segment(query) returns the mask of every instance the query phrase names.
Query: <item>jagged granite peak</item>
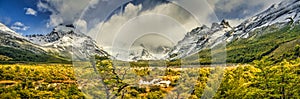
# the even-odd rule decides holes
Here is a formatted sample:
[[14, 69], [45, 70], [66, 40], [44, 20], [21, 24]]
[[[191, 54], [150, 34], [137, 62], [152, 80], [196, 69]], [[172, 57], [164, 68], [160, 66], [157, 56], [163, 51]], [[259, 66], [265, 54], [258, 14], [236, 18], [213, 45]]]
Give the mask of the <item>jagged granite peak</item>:
[[16, 32], [12, 30], [5, 25], [1, 23], [0, 24], [0, 30], [4, 32], [9, 32], [14, 33]]
[[[30, 41], [32, 41], [34, 43], [41, 45], [48, 43], [50, 43], [56, 41], [60, 39], [66, 35], [80, 35], [79, 33], [72, 24], [68, 25], [64, 25], [60, 24], [61, 25], [56, 26], [50, 33], [45, 35], [39, 34], [28, 35], [25, 37], [28, 37]], [[77, 33], [79, 34], [76, 34]]]
[[166, 54], [172, 49], [169, 47], [165, 46], [161, 46], [157, 48], [157, 52], [161, 52], [161, 54]]
[[37, 36], [28, 36], [29, 40], [41, 46], [43, 46], [46, 51], [58, 53], [62, 56], [67, 57], [72, 57], [73, 59], [77, 59], [81, 60], [83, 59], [87, 59], [94, 55], [105, 56], [109, 56], [107, 53], [97, 46], [96, 41], [95, 41], [90, 37], [82, 33], [78, 30], [77, 31], [73, 25], [60, 25], [55, 27], [51, 33], [45, 35]]
[[224, 20], [222, 20], [220, 25], [224, 27], [222, 28], [228, 28], [226, 27], [232, 28], [228, 21], [227, 21], [223, 19]]
[[0, 24], [0, 31], [2, 31], [2, 33], [6, 33], [14, 37], [20, 38], [23, 39], [27, 39], [18, 33], [9, 28], [5, 25], [1, 23]]
[[5, 25], [1, 23], [0, 24], [0, 46], [9, 47], [11, 48], [23, 50], [30, 51], [33, 53], [41, 54], [45, 54], [46, 52], [39, 46], [30, 42], [29, 40], [16, 32], [12, 30]]
[[198, 27], [187, 33], [183, 40], [179, 41], [177, 45], [170, 51], [169, 56], [172, 56], [167, 58], [174, 59], [181, 58], [197, 52], [202, 49], [206, 47], [212, 46], [216, 39], [222, 35], [224, 35], [227, 31], [231, 31], [232, 29], [228, 22], [224, 20], [220, 23], [212, 23], [211, 28], [210, 28], [205, 25]]
[[197, 28], [192, 30], [191, 32], [187, 33], [183, 40], [179, 41], [177, 45], [169, 52], [169, 57], [166, 57], [171, 60], [174, 59], [182, 58], [186, 56], [191, 55], [200, 51], [204, 49], [213, 47], [225, 41], [225, 42], [229, 42], [242, 38], [249, 38], [252, 34], [249, 32], [259, 29], [273, 25], [276, 25], [276, 27], [280, 28], [286, 25], [291, 25], [297, 22], [299, 23], [300, 16], [299, 11], [300, 13], [300, 0], [286, 0], [282, 2], [281, 3], [272, 5], [271, 7], [264, 11], [246, 20], [239, 25], [235, 27], [232, 27], [226, 20], [222, 20], [220, 24], [216, 23], [213, 23], [210, 29], [197, 27]]
[[284, 1], [278, 4], [275, 4], [266, 10], [250, 18], [243, 22], [238, 26], [235, 29], [235, 34], [240, 34], [241, 37], [246, 38], [250, 35], [248, 33], [258, 28], [260, 28], [272, 25], [278, 23], [283, 23], [290, 22], [295, 23], [293, 22], [299, 21], [300, 16], [299, 11], [300, 13], [300, 0], [284, 0]]
[[130, 58], [129, 61], [146, 60], [156, 60], [159, 58], [155, 57], [155, 55], [154, 54], [149, 52], [149, 48], [148, 50], [143, 44], [140, 44], [140, 48], [138, 49], [134, 49], [136, 50], [131, 51], [129, 58]]

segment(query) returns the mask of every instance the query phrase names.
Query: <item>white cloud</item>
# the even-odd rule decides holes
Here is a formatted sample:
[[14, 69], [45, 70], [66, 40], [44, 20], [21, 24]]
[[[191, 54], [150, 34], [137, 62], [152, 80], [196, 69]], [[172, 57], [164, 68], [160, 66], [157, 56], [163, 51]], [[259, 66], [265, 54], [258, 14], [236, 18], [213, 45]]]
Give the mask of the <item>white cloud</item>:
[[28, 15], [38, 16], [37, 15], [37, 11], [33, 10], [35, 9], [29, 8], [23, 8], [26, 10], [25, 14]]
[[233, 27], [240, 25], [244, 20], [245, 22], [245, 19], [241, 19], [238, 18], [234, 19], [229, 19], [227, 20], [232, 27]]
[[20, 22], [15, 22], [14, 25], [19, 26], [24, 26], [24, 24]]
[[212, 8], [212, 7], [206, 2], [210, 0], [189, 0], [188, 2], [184, 0], [172, 0], [170, 1], [175, 1], [173, 2], [179, 5], [183, 8], [190, 12], [193, 16], [194, 17], [196, 18], [199, 23], [200, 21], [200, 24], [204, 24], [205, 25], [210, 26], [212, 22], [216, 22], [220, 21], [215, 15], [215, 14]]
[[[154, 6], [149, 9], [145, 9], [147, 5], [137, 5], [129, 4], [125, 6], [124, 11], [125, 12], [112, 15], [109, 19], [105, 21], [101, 21], [103, 15], [108, 15], [113, 12], [108, 9], [104, 12], [98, 13], [96, 12], [102, 11], [102, 9], [90, 9], [95, 11], [96, 13], [92, 13], [94, 11], [87, 11], [84, 13], [88, 18], [83, 17], [82, 19], [87, 23], [87, 30], [88, 35], [97, 41], [98, 45], [102, 46], [106, 51], [111, 51], [110, 47], [114, 47], [118, 46], [118, 48], [125, 49], [132, 44], [135, 39], [142, 35], [147, 35], [147, 33], [159, 33], [164, 36], [171, 40], [175, 44], [185, 36], [185, 34], [198, 26], [204, 24], [209, 26], [213, 22], [218, 22], [217, 18], [213, 15], [213, 11], [205, 1], [193, 0], [195, 2], [187, 2], [178, 0], [177, 2], [159, 4]], [[153, 38], [153, 44], [158, 44], [163, 43]], [[94, 15], [96, 17], [90, 17]], [[116, 8], [120, 6], [114, 7]]]
[[87, 31], [87, 22], [84, 20], [81, 19], [76, 21], [75, 20], [74, 25], [77, 27], [75, 28], [81, 31], [81, 32], [86, 33]]
[[[141, 5], [137, 6], [135, 6], [131, 4], [130, 4], [128, 5], [127, 5], [124, 13], [122, 14], [113, 15], [107, 22], [101, 22], [96, 25], [90, 30], [88, 34], [92, 37], [98, 41], [98, 43], [103, 43], [100, 45], [111, 45], [113, 41], [113, 39], [116, 35], [121, 27], [130, 19], [137, 16], [139, 12], [142, 8], [142, 6]], [[101, 30], [101, 34], [97, 34], [100, 32]]]
[[[109, 20], [104, 22], [100, 22], [93, 27], [88, 33], [92, 37], [100, 44], [98, 45], [107, 46], [111, 46], [116, 38], [121, 35], [117, 33], [123, 33], [127, 40], [138, 39], [134, 36], [142, 35], [145, 32], [160, 32], [164, 34], [168, 34], [168, 33], [172, 32], [172, 35], [168, 35], [175, 43], [180, 40], [184, 37], [185, 33], [198, 26], [197, 20], [192, 16], [192, 14], [187, 11], [179, 6], [172, 3], [156, 5], [153, 9], [142, 11], [143, 7], [142, 5], [134, 5], [130, 3], [125, 8], [123, 14], [116, 14], [112, 16]], [[132, 26], [125, 26], [130, 25]]]
[[39, 11], [44, 11], [42, 12], [49, 11], [53, 14], [50, 15], [50, 19], [47, 25], [48, 26], [56, 26], [62, 23], [69, 24], [73, 23], [74, 22], [79, 18], [82, 12], [83, 11], [89, 6], [94, 7], [92, 6], [100, 0], [41, 0], [43, 1], [39, 1], [37, 5]]
[[20, 30], [25, 31], [29, 29], [30, 27], [23, 24], [24, 23], [19, 22], [15, 22], [10, 28], [16, 31], [16, 30]]

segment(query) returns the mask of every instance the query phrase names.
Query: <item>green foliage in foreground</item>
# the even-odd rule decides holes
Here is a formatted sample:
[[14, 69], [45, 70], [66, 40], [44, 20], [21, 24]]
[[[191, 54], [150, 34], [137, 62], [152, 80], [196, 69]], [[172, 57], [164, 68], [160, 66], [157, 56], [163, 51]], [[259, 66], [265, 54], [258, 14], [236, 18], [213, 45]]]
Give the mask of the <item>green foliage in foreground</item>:
[[84, 97], [83, 93], [79, 90], [74, 77], [74, 72], [73, 72], [71, 67], [63, 65], [56, 64], [38, 65], [32, 65], [16, 64], [14, 65], [0, 65], [0, 98], [9, 99], [13, 99], [20, 98], [24, 99], [33, 98], [74, 98], [78, 99], [79, 98], [84, 98]]
[[255, 61], [253, 65], [240, 67], [235, 68], [231, 70], [227, 70], [224, 76], [223, 81], [217, 95], [216, 94], [215, 98], [225, 98], [229, 99], [236, 98], [242, 98], [251, 99], [255, 98], [260, 99], [264, 98], [273, 99], [285, 99], [296, 98], [294, 99], [300, 98], [300, 84], [299, 86], [300, 80], [300, 60], [299, 58], [295, 61], [291, 61], [289, 62], [285, 60], [279, 63], [274, 65], [273, 62], [264, 60], [264, 59], [259, 61]]
[[[117, 98], [128, 99], [159, 99], [167, 97], [172, 98], [184, 98], [197, 99], [203, 97], [213, 97], [217, 99], [222, 98], [228, 99], [241, 98], [251, 99], [256, 98], [300, 98], [300, 84], [300, 58], [293, 60], [288, 61], [284, 59], [282, 62], [274, 63], [266, 58], [261, 59], [263, 60], [255, 61], [248, 65], [239, 65], [236, 67], [227, 67], [223, 76], [222, 82], [215, 96], [213, 90], [216, 86], [211, 86], [211, 84], [215, 84], [218, 82], [210, 82], [215, 80], [209, 78], [213, 72], [218, 72], [218, 68], [202, 68], [182, 70], [179, 71], [175, 69], [168, 69], [164, 70], [156, 68], [151, 70], [146, 68], [142, 69], [138, 69], [131, 72], [127, 71], [128, 74], [132, 73], [139, 77], [152, 80], [150, 79], [156, 78], [149, 75], [151, 74], [164, 77], [172, 82], [171, 87], [167, 88], [157, 86], [141, 87], [133, 86], [127, 83], [126, 79], [122, 79], [123, 74], [119, 74], [115, 71], [126, 73], [117, 69], [112, 66], [111, 61], [106, 60], [98, 61], [98, 69], [102, 76], [101, 79], [104, 81], [102, 86], [105, 86], [106, 93], [102, 92], [102, 98], [106, 98], [109, 99], [113, 97]], [[193, 88], [187, 85], [191, 85], [190, 81], [195, 81], [195, 85]], [[194, 90], [190, 93], [186, 93], [185, 90]], [[208, 88], [208, 91], [204, 91], [204, 88]], [[179, 83], [182, 79], [184, 83]]]
[[[212, 97], [214, 91], [206, 91], [204, 94], [204, 88], [213, 89], [207, 86], [214, 83], [206, 83], [213, 80], [208, 77], [212, 76], [211, 73], [216, 72], [217, 68], [196, 68], [183, 70], [169, 69], [162, 69], [156, 68], [152, 70], [148, 69], [141, 69], [124, 72], [124, 69], [119, 70], [113, 67], [110, 60], [97, 61], [97, 66], [102, 81], [98, 83], [103, 87], [104, 85], [107, 91], [95, 92], [90, 92], [95, 96], [112, 98], [133, 99], [131, 98], [146, 99], [157, 99], [166, 97], [177, 98], [189, 97], [191, 99], [197, 99], [201, 97]], [[289, 61], [284, 60], [281, 62], [275, 63], [264, 58], [262, 60], [256, 61], [248, 65], [238, 65], [238, 67], [227, 67], [224, 74], [221, 85], [216, 93], [213, 97], [217, 99], [222, 98], [228, 99], [237, 98], [244, 98], [248, 99], [259, 98], [300, 98], [300, 58]], [[13, 65], [0, 65], [0, 98], [12, 98], [10, 99], [18, 98], [84, 98], [84, 94], [78, 88], [72, 67], [65, 65], [53, 65], [49, 64], [45, 65], [32, 65], [17, 64]], [[123, 79], [123, 75], [125, 72], [129, 75], [133, 74], [133, 75], [147, 79], [149, 74], [152, 74], [160, 76], [171, 81], [172, 83], [169, 88], [154, 86], [145, 87], [133, 86], [128, 83], [128, 79]], [[190, 81], [195, 81], [195, 87], [187, 87], [191, 83], [187, 82], [183, 83], [178, 83], [182, 80], [184, 82], [185, 80]], [[187, 90], [194, 90], [190, 93], [183, 93]]]

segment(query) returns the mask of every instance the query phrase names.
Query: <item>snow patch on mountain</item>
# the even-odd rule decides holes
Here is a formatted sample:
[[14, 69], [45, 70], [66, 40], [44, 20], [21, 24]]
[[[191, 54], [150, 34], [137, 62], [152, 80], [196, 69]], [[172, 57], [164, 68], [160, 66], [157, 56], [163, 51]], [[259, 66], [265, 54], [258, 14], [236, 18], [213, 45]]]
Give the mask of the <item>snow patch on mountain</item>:
[[154, 54], [150, 52], [149, 49], [145, 48], [145, 47], [144, 45], [140, 45], [140, 46], [139, 48], [130, 50], [130, 53], [129, 58], [131, 61], [142, 60], [157, 60], [158, 58], [153, 55]]
[[0, 31], [1, 31], [8, 34], [13, 36], [16, 37], [24, 39], [28, 39], [26, 38], [12, 30], [5, 25], [1, 23], [0, 24]]
[[78, 59], [82, 60], [83, 59], [87, 59], [94, 55], [105, 56], [109, 56], [108, 54], [97, 46], [95, 41], [90, 37], [86, 35], [75, 29], [76, 28], [72, 25], [60, 25], [56, 27], [55, 27], [52, 32], [46, 35], [27, 36], [31, 41], [42, 46], [44, 50], [55, 53], [59, 53], [59, 55], [66, 57], [72, 57], [72, 58], [77, 60]]
[[223, 42], [231, 42], [237, 39], [244, 38], [248, 38], [252, 36], [254, 34], [250, 34], [252, 31], [257, 30], [273, 25], [278, 28], [282, 28], [284, 26], [292, 24], [299, 22], [300, 16], [299, 11], [300, 13], [300, 1], [298, 0], [286, 0], [282, 2], [281, 3], [272, 5], [271, 7], [264, 11], [246, 20], [239, 25], [235, 27], [231, 27], [227, 21], [223, 20], [220, 24], [216, 23], [212, 24], [211, 28], [207, 27], [208, 26], [196, 27], [198, 28], [192, 30], [191, 32], [187, 33], [183, 40], [179, 41], [178, 43], [172, 50], [166, 58], [173, 60], [173, 59], [177, 59], [181, 58], [197, 53], [202, 50], [204, 49], [211, 48]]
[[177, 45], [173, 48], [169, 54], [170, 57], [166, 57], [166, 58], [175, 59], [182, 58], [192, 54], [196, 53], [201, 50], [215, 45], [216, 42], [219, 37], [224, 35], [226, 33], [232, 31], [232, 28], [227, 21], [223, 20], [220, 24], [218, 23], [213, 23], [211, 27], [212, 28], [210, 28], [205, 25], [201, 26], [203, 27], [198, 27], [187, 33], [183, 40], [179, 41]]
[[0, 46], [10, 47], [12, 48], [19, 49], [23, 50], [30, 51], [37, 54], [45, 54], [46, 52], [38, 45], [32, 43], [26, 38], [16, 32], [12, 30], [6, 26], [4, 24], [0, 23]]
[[239, 35], [240, 38], [249, 38], [247, 37], [251, 35], [247, 34], [252, 31], [260, 28], [269, 26], [274, 24], [281, 23], [285, 23], [289, 22], [293, 23], [299, 21], [300, 17], [300, 13], [299, 15], [300, 9], [300, 1], [298, 0], [286, 0], [282, 2], [281, 3], [272, 5], [271, 7], [261, 13], [250, 18], [243, 22], [238, 26], [235, 29], [235, 34]]

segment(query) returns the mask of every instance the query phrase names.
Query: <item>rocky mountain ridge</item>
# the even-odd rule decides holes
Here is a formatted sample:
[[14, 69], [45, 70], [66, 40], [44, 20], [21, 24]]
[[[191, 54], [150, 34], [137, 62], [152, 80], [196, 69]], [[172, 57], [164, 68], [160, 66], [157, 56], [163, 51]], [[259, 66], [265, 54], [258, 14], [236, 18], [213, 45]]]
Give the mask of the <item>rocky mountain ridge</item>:
[[211, 27], [210, 28], [204, 25], [200, 27], [198, 27], [194, 29], [185, 36], [183, 40], [179, 41], [177, 45], [170, 51], [168, 56], [166, 58], [171, 60], [176, 59], [182, 58], [193, 54], [198, 52], [204, 49], [208, 49], [213, 47], [223, 42], [227, 42], [227, 43], [243, 38], [248, 38], [258, 34], [253, 34], [252, 30], [253, 31], [258, 30], [268, 27], [272, 26], [276, 28], [281, 28], [287, 25], [292, 25], [298, 23], [299, 23], [300, 16], [299, 11], [300, 13], [300, 1], [298, 0], [286, 0], [282, 2], [281, 3], [272, 5], [271, 7], [264, 11], [246, 20], [237, 26], [233, 27], [230, 26], [228, 22], [224, 20], [220, 23], [213, 23]]

